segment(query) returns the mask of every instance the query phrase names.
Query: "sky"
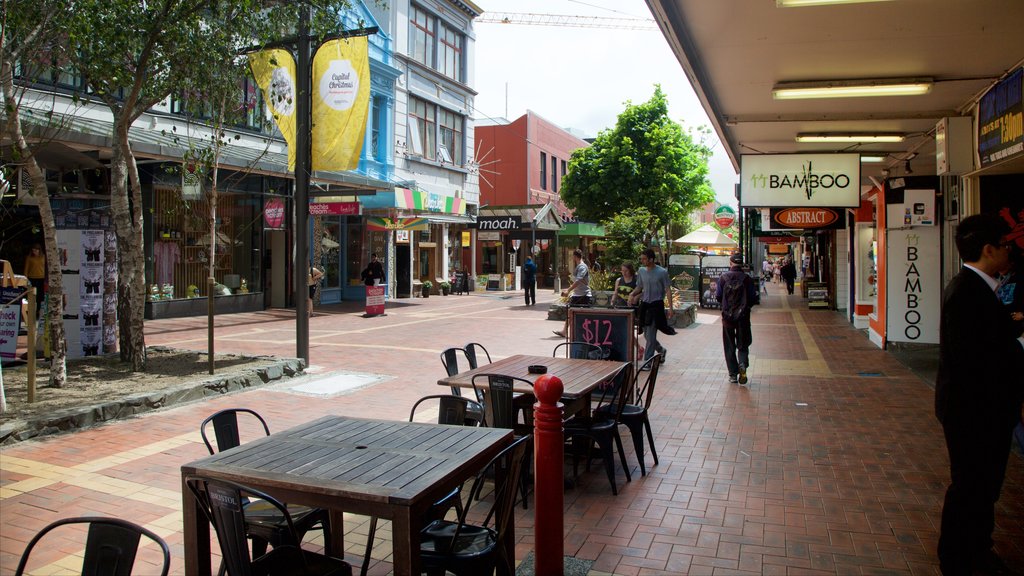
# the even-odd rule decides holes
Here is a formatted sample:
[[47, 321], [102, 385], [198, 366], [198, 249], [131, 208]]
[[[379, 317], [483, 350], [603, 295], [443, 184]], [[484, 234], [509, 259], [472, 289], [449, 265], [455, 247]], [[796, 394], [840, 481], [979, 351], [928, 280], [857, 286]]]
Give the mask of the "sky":
[[[580, 130], [588, 137], [596, 136], [601, 130], [613, 127], [626, 102], [640, 104], [652, 98], [656, 84], [660, 84], [668, 100], [670, 118], [687, 128], [711, 127], [711, 123], [660, 30], [627, 30], [506, 24], [476, 23], [475, 55], [476, 117], [517, 119], [529, 109], [557, 125]], [[474, 0], [486, 12], [508, 12], [632, 18], [652, 18], [645, 0]], [[719, 202], [735, 206], [734, 185], [738, 180], [725, 150], [713, 130], [707, 142], [714, 152], [710, 164], [710, 180]]]

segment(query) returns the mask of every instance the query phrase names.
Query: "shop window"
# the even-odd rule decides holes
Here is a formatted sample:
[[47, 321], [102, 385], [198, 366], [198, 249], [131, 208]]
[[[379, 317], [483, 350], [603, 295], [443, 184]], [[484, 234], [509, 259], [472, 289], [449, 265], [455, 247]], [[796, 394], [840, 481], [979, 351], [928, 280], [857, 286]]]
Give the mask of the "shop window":
[[360, 220], [356, 219], [349, 219], [347, 225], [347, 237], [346, 252], [347, 256], [346, 275], [346, 284], [350, 286], [361, 285], [360, 274], [363, 268], [362, 257], [364, 250], [364, 227]]
[[552, 156], [551, 159], [551, 191], [557, 193], [558, 189], [558, 178], [557, 163], [558, 161], [556, 157]]
[[547, 154], [541, 150], [540, 155], [540, 187], [543, 191], [547, 189]]
[[340, 235], [341, 227], [338, 218], [325, 219], [321, 241], [321, 269], [324, 273], [322, 287], [326, 289], [337, 289], [341, 287]]

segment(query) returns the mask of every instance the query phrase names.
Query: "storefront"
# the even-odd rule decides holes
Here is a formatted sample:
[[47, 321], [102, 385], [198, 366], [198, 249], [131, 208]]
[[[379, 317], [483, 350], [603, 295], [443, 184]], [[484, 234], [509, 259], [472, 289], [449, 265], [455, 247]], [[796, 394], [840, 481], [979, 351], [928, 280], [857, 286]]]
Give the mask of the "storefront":
[[521, 286], [521, 268], [528, 256], [532, 256], [538, 269], [537, 275], [538, 287], [553, 287], [553, 276], [557, 263], [557, 233], [563, 226], [562, 221], [558, 216], [553, 203], [540, 205], [502, 206], [490, 206], [480, 209], [475, 225], [478, 242], [478, 286], [486, 281], [485, 287], [490, 290], [518, 290]]

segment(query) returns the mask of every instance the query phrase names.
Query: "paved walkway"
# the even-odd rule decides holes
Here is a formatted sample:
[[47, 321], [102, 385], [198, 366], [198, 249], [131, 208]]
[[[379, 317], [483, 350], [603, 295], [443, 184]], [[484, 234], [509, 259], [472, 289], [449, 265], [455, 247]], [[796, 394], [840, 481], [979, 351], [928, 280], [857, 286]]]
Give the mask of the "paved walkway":
[[[565, 554], [592, 562], [591, 574], [937, 574], [935, 550], [940, 507], [949, 472], [941, 431], [932, 416], [932, 389], [888, 353], [879, 350], [837, 313], [807, 310], [804, 302], [773, 285], [753, 318], [754, 341], [749, 386], [728, 384], [717, 316], [699, 313], [698, 324], [662, 341], [670, 351], [659, 381], [652, 417], [660, 461], [643, 479], [626, 441], [634, 479], [628, 485], [619, 471], [619, 496], [613, 496], [599, 466], [565, 495]], [[415, 398], [440, 391], [434, 382], [443, 371], [437, 354], [443, 347], [481, 341], [495, 358], [520, 353], [548, 354], [558, 339], [550, 333], [557, 323], [545, 321], [550, 292], [542, 290], [537, 307], [524, 308], [519, 297], [480, 294], [407, 300], [389, 304], [386, 317], [364, 318], [352, 304], [320, 308], [311, 322], [311, 377], [163, 411], [69, 435], [18, 444], [0, 451], [0, 574], [11, 573], [28, 538], [55, 518], [86, 514], [116, 515], [144, 524], [168, 540], [174, 555], [172, 574], [183, 572], [179, 466], [206, 454], [197, 431], [198, 422], [215, 410], [233, 405], [258, 409], [277, 431], [328, 413], [404, 420]], [[288, 311], [267, 311], [218, 318], [217, 352], [253, 352], [295, 356], [294, 315]], [[1013, 455], [997, 511], [996, 548], [1010, 564], [1024, 571], [1024, 460]], [[204, 319], [147, 321], [147, 343], [199, 349], [205, 348]], [[37, 573], [67, 573], [76, 550], [60, 542], [39, 551], [46, 566]], [[517, 512], [517, 560], [533, 549], [532, 509]], [[385, 522], [376, 545], [371, 574], [390, 573], [390, 528]], [[361, 553], [366, 526], [360, 517], [346, 523], [351, 561]], [[295, 386], [313, 383], [342, 392], [327, 396], [295, 391]], [[152, 562], [151, 549], [139, 561]]]

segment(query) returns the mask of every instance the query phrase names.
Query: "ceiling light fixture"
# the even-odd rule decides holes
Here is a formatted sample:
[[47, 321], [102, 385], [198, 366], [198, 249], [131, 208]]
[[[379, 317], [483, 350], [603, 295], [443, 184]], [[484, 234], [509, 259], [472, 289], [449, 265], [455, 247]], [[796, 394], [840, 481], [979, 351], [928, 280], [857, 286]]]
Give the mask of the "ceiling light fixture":
[[807, 6], [830, 5], [845, 4], [889, 1], [887, 0], [777, 0], [777, 7], [802, 7]]
[[779, 100], [841, 98], [924, 95], [930, 92], [934, 82], [931, 78], [906, 78], [904, 79], [842, 80], [806, 82], [783, 82], [776, 84], [772, 91], [773, 98]]
[[860, 163], [879, 163], [884, 162], [887, 158], [888, 154], [862, 154], [860, 158]]
[[801, 133], [796, 136], [796, 142], [813, 143], [896, 143], [901, 142], [905, 139], [905, 135], [896, 133], [881, 133], [847, 134], [832, 133], [824, 134], [807, 134]]

